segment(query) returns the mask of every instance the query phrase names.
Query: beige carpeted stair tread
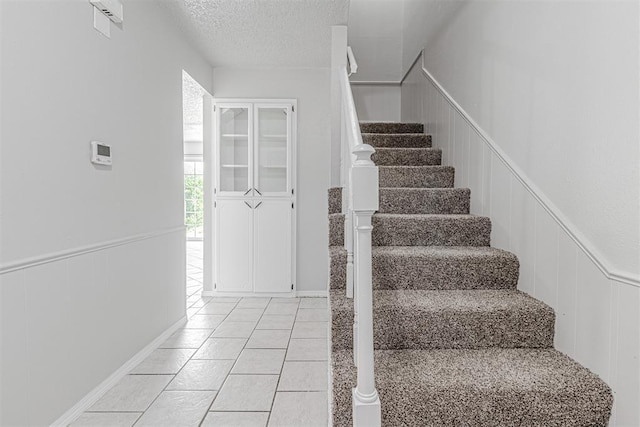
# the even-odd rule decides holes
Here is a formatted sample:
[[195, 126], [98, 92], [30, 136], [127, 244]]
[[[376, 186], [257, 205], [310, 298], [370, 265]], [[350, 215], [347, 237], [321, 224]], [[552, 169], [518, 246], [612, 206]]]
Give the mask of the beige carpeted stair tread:
[[[463, 349], [431, 350], [375, 350], [376, 383], [382, 404], [382, 426], [471, 426], [475, 427], [498, 426], [606, 426], [611, 412], [612, 395], [608, 386], [593, 373], [554, 349]], [[351, 426], [350, 392], [355, 385], [355, 370], [350, 349], [333, 352], [334, 386], [334, 426]]]
[[[501, 289], [497, 290], [393, 290], [373, 291], [374, 331], [374, 349], [484, 348], [491, 347], [514, 348], [552, 348], [555, 316], [551, 307], [519, 291]], [[335, 349], [352, 348], [353, 300], [347, 298], [343, 290], [333, 290], [331, 294], [333, 345]]]

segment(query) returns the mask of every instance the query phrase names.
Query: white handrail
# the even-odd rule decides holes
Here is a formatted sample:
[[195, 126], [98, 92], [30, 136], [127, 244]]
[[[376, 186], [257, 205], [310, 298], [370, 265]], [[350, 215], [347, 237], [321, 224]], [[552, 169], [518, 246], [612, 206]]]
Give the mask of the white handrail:
[[347, 56], [348, 72], [348, 76], [350, 76], [353, 74], [357, 73], [358, 65], [351, 47], [349, 45], [347, 48]]
[[347, 296], [354, 298], [354, 360], [357, 370], [357, 383], [352, 392], [353, 420], [354, 426], [377, 427], [381, 425], [381, 413], [380, 402], [375, 385], [374, 363], [373, 328], [372, 248], [371, 240], [372, 232], [372, 216], [379, 206], [379, 194], [378, 169], [370, 158], [375, 151], [371, 146], [363, 143], [361, 131], [349, 80], [346, 66], [341, 66], [338, 71], [341, 101], [342, 147], [342, 173], [347, 202], [345, 212], [345, 247], [347, 251]]

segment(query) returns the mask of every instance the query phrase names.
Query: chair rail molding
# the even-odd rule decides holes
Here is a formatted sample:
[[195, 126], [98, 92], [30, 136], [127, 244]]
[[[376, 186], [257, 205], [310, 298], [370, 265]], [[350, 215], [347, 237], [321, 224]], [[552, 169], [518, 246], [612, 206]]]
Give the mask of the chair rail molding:
[[117, 239], [77, 247], [26, 258], [8, 262], [0, 265], [0, 275], [12, 272], [58, 261], [69, 258], [80, 256], [89, 253], [96, 252], [111, 248], [130, 244], [136, 242], [150, 239], [179, 232], [185, 232], [186, 228], [184, 225], [175, 227], [148, 232]]

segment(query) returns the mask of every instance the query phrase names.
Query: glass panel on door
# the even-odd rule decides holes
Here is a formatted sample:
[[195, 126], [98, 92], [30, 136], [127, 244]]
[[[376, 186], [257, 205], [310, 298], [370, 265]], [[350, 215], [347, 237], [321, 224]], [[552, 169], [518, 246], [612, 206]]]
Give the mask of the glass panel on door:
[[249, 159], [250, 155], [249, 126], [249, 109], [246, 107], [238, 107], [228, 108], [222, 107], [220, 113], [219, 136], [220, 184], [220, 191], [225, 192], [244, 192], [250, 189], [249, 176]]
[[255, 186], [260, 193], [287, 193], [288, 169], [288, 108], [282, 107], [257, 107], [257, 136], [256, 140], [257, 148], [257, 159]]

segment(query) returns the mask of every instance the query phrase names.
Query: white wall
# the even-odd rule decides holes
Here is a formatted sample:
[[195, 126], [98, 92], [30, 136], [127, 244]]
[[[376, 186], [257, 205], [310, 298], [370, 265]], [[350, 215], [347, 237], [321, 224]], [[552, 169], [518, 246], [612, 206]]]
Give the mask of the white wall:
[[[425, 67], [488, 137], [483, 138], [456, 107], [420, 73], [420, 64], [412, 69], [402, 88], [402, 119], [422, 121], [434, 139], [434, 145], [443, 149], [443, 163], [456, 166], [456, 186], [472, 188], [472, 213], [492, 217], [492, 245], [517, 253], [521, 264], [519, 288], [550, 305], [556, 312], [556, 347], [598, 374], [614, 389], [615, 403], [611, 426], [640, 426], [640, 289], [638, 281], [638, 45], [638, 5], [630, 2], [474, 2], [450, 13], [448, 24], [426, 41]], [[587, 254], [589, 250], [608, 271], [630, 276], [626, 279], [607, 276]], [[404, 41], [409, 44], [424, 30], [407, 25]], [[409, 17], [427, 13], [423, 10], [410, 10], [420, 4], [409, 2], [405, 10]], [[581, 248], [564, 227], [565, 225], [588, 250]], [[433, 14], [438, 14], [438, 2], [430, 2]], [[558, 222], [544, 206], [550, 207]]]
[[[148, 2], [126, 2], [124, 28], [111, 27], [111, 40], [94, 31], [92, 5], [83, 1], [1, 1], [2, 34], [0, 212], [1, 378], [0, 425], [49, 425], [172, 324], [184, 316], [184, 255], [182, 165], [182, 68], [208, 89], [212, 89], [211, 68], [186, 42], [161, 9], [148, 7]], [[113, 145], [114, 166], [110, 169], [94, 167], [89, 161], [89, 141], [100, 140]]]
[[214, 68], [214, 95], [218, 98], [294, 98], [298, 100], [297, 119], [297, 179], [296, 190], [298, 206], [297, 211], [297, 291], [302, 292], [326, 292], [328, 271], [328, 237], [327, 192], [330, 181], [330, 69], [252, 69]]
[[403, 0], [351, 0], [349, 8], [348, 35], [348, 43], [352, 48], [358, 63], [358, 73], [351, 76], [351, 81], [400, 81], [403, 75], [402, 70], [402, 34]]
[[348, 28], [348, 44], [352, 48], [358, 64], [358, 71], [349, 78], [353, 82], [391, 82], [387, 85], [375, 85], [352, 84], [353, 96], [360, 121], [400, 121], [400, 88], [398, 84], [403, 77], [402, 66], [402, 34], [403, 0], [350, 0]]
[[405, 6], [405, 49], [418, 43], [426, 47], [425, 65], [436, 78], [560, 210], [615, 272], [638, 279], [640, 268], [640, 231], [638, 94], [639, 90], [639, 3], [635, 1], [582, 1], [558, 2], [518, 1], [466, 2], [447, 15], [446, 25], [425, 40], [423, 26], [408, 18], [438, 13], [442, 1], [422, 2], [409, 0]]
[[352, 83], [351, 87], [359, 120], [364, 121], [400, 121], [401, 101], [401, 89], [399, 84], [383, 85], [365, 85]]

